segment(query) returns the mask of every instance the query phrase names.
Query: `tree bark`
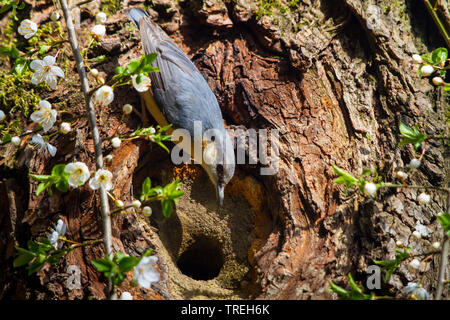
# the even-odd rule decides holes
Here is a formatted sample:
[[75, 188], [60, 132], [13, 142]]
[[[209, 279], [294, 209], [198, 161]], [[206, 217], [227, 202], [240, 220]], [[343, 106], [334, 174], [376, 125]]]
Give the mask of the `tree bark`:
[[[250, 0], [224, 2], [220, 0], [190, 1], [154, 0], [149, 13], [193, 61], [205, 77], [217, 98], [229, 129], [279, 129], [279, 170], [276, 175], [261, 176], [259, 164], [238, 165], [235, 176], [227, 188], [224, 208], [217, 209], [213, 188], [202, 169], [195, 165], [175, 166], [162, 148], [143, 142], [126, 142], [117, 150], [104, 143], [104, 154], [114, 154], [114, 159], [109, 168], [117, 182], [112, 193], [126, 203], [139, 196], [141, 182], [149, 175], [154, 183], [166, 184], [176, 178], [181, 178], [185, 194], [169, 219], [163, 218], [158, 205], [153, 206], [154, 215], [148, 220], [130, 213], [112, 216], [114, 250], [137, 256], [148, 248], [155, 248], [161, 280], [149, 290], [126, 287], [138, 299], [229, 299], [329, 299], [337, 297], [327, 290], [329, 280], [346, 287], [348, 273], [365, 286], [368, 266], [374, 261], [393, 258], [396, 240], [418, 253], [429, 250], [431, 244], [442, 237], [436, 215], [446, 209], [445, 194], [432, 193], [432, 201], [424, 207], [416, 202], [417, 190], [381, 190], [375, 198], [368, 198], [334, 185], [333, 163], [359, 177], [363, 169], [376, 169], [385, 181], [395, 181], [394, 172], [417, 156], [411, 147], [398, 147], [398, 122], [415, 125], [431, 135], [449, 131], [445, 126], [448, 98], [425, 78], [418, 78], [411, 56], [445, 46], [422, 1], [377, 1], [378, 10], [366, 1], [348, 0], [335, 1], [303, 0], [291, 4], [275, 1], [262, 2]], [[102, 245], [74, 250], [57, 266], [47, 266], [36, 275], [27, 276], [25, 270], [12, 268], [14, 245], [25, 246], [27, 239], [45, 236], [52, 221], [62, 218], [68, 225], [68, 238], [78, 241], [101, 238], [101, 225], [98, 195], [86, 187], [61, 194], [35, 196], [36, 185], [28, 180], [27, 173], [46, 174], [54, 164], [80, 160], [94, 167], [92, 138], [86, 119], [80, 119], [71, 135], [54, 138], [59, 151], [55, 158], [46, 158], [27, 147], [19, 152], [14, 169], [1, 163], [0, 202], [0, 269], [0, 298], [69, 299], [105, 298], [106, 281], [89, 262], [104, 255]], [[141, 55], [140, 38], [120, 10], [107, 20], [107, 39], [95, 50], [112, 58], [96, 67], [108, 78], [112, 76], [115, 67]], [[116, 99], [108, 108], [96, 110], [102, 137], [129, 132], [142, 124], [136, 114], [120, 122], [123, 103], [140, 104], [137, 92], [121, 86], [116, 91]], [[409, 176], [412, 184], [448, 185], [448, 153], [437, 143], [430, 140], [420, 168]], [[401, 287], [418, 278], [405, 263], [376, 294], [401, 297]], [[59, 86], [53, 100], [61, 101], [68, 97], [67, 109], [74, 114], [81, 113], [81, 95], [77, 88]], [[439, 259], [434, 257], [422, 285], [432, 293], [436, 287]], [[80, 266], [82, 287], [72, 290], [67, 288], [69, 265]], [[418, 223], [428, 228], [431, 233], [419, 242], [411, 236]], [[448, 2], [441, 1], [440, 14], [448, 26]], [[139, 5], [144, 1], [121, 1], [123, 8]], [[90, 17], [81, 21], [83, 27], [91, 28], [95, 21]], [[45, 21], [51, 11], [44, 8], [40, 18]], [[448, 286], [443, 295], [448, 297]]]

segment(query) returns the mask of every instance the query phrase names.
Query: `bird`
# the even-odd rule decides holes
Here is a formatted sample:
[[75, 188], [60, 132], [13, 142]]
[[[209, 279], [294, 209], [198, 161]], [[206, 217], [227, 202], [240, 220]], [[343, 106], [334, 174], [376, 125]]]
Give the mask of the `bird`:
[[[233, 143], [225, 127], [220, 107], [214, 94], [205, 79], [195, 65], [186, 55], [158, 25], [152, 21], [147, 12], [139, 8], [126, 9], [127, 16], [139, 28], [144, 54], [157, 53], [153, 66], [159, 67], [160, 72], [151, 72], [149, 76], [151, 80], [151, 93], [143, 96], [147, 108], [155, 119], [161, 126], [170, 123], [175, 128], [187, 130], [192, 140], [191, 149], [186, 148], [182, 150], [191, 155], [196, 154], [192, 148], [196, 143], [201, 145], [203, 149], [202, 157], [199, 161], [215, 187], [217, 199], [220, 205], [223, 205], [225, 187], [234, 175], [235, 167], [235, 157]], [[197, 120], [201, 122], [201, 138], [194, 134], [194, 127]], [[204, 134], [208, 132], [216, 133], [211, 136]]]

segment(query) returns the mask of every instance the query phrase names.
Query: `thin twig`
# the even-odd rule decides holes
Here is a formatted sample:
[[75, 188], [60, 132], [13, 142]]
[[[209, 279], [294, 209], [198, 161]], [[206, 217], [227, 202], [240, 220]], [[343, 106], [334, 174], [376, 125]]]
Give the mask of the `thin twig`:
[[431, 4], [429, 0], [424, 0], [425, 5], [429, 13], [433, 19], [445, 41], [448, 48], [450, 48], [450, 38], [444, 26], [436, 12], [436, 11]]
[[[94, 145], [97, 170], [102, 168], [103, 166], [102, 148], [101, 147], [102, 143], [97, 126], [94, 106], [89, 93], [89, 86], [83, 62], [78, 45], [72, 18], [69, 11], [66, 0], [60, 0], [68, 31], [69, 39], [76, 62], [78, 72], [80, 77], [82, 90], [85, 98], [87, 115], [92, 132]], [[113, 255], [112, 248], [112, 240], [111, 221], [109, 213], [109, 206], [107, 194], [103, 187], [99, 189], [101, 213], [103, 226], [103, 240], [105, 247], [106, 254], [112, 259]], [[110, 297], [113, 288], [111, 280], [108, 278], [108, 291], [107, 296]]]
[[[437, 300], [441, 300], [445, 282], [446, 278], [445, 277], [447, 269], [449, 249], [450, 245], [450, 238], [446, 233], [444, 230], [444, 239], [442, 247], [442, 253], [440, 265], [436, 295], [435, 299]], [[447, 194], [447, 212], [450, 212], [450, 190]]]

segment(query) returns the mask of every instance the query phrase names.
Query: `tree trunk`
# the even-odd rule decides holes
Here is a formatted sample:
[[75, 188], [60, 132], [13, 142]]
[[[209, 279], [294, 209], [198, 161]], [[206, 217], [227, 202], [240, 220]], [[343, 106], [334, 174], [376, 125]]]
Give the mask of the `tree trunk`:
[[[214, 190], [202, 168], [196, 165], [173, 165], [168, 154], [161, 148], [143, 141], [127, 141], [117, 150], [104, 142], [104, 153], [115, 156], [109, 168], [116, 180], [112, 194], [126, 203], [139, 196], [141, 183], [148, 175], [154, 184], [165, 184], [179, 177], [185, 194], [169, 219], [163, 217], [159, 205], [154, 205], [151, 219], [131, 214], [113, 215], [113, 244], [115, 250], [137, 256], [149, 248], [155, 248], [161, 280], [150, 290], [126, 287], [137, 299], [329, 299], [337, 297], [328, 290], [330, 280], [345, 287], [348, 272], [361, 284], [366, 284], [368, 266], [375, 260], [392, 258], [398, 240], [418, 253], [429, 250], [431, 243], [442, 238], [436, 214], [445, 210], [445, 195], [433, 192], [430, 204], [421, 207], [416, 200], [417, 190], [380, 190], [375, 198], [363, 197], [352, 189], [347, 193], [333, 183], [334, 175], [331, 165], [335, 164], [358, 177], [365, 168], [378, 171], [385, 181], [395, 181], [394, 172], [418, 156], [411, 147], [398, 147], [398, 121], [411, 126], [416, 124], [428, 134], [444, 133], [448, 100], [427, 78], [418, 78], [410, 55], [445, 46], [422, 1], [386, 0], [372, 1], [281, 0], [193, 1], [153, 0], [149, 13], [193, 61], [205, 77], [217, 98], [229, 129], [279, 130], [279, 169], [276, 175], [260, 175], [261, 164], [238, 165], [234, 177], [227, 188], [223, 208], [217, 208]], [[81, 118], [71, 134], [53, 139], [59, 151], [55, 158], [47, 158], [27, 146], [19, 152], [13, 166], [2, 160], [0, 170], [0, 257], [0, 298], [41, 299], [105, 299], [106, 281], [89, 262], [104, 255], [102, 245], [73, 250], [60, 264], [44, 267], [37, 275], [27, 276], [25, 268], [13, 268], [14, 246], [25, 246], [27, 239], [47, 236], [49, 226], [61, 217], [68, 225], [68, 238], [79, 242], [102, 237], [98, 195], [86, 186], [63, 194], [56, 192], [50, 197], [47, 192], [35, 197], [36, 184], [28, 180], [27, 173], [47, 174], [52, 165], [78, 160], [94, 167], [92, 138], [86, 119]], [[107, 39], [95, 50], [111, 59], [96, 66], [108, 81], [119, 63], [123, 65], [142, 54], [139, 35], [119, 10], [107, 20]], [[123, 104], [140, 105], [139, 95], [132, 88], [118, 87], [114, 102], [106, 108], [96, 110], [102, 137], [128, 133], [142, 124], [139, 116], [133, 115], [120, 122]], [[437, 143], [429, 142], [420, 168], [410, 176], [412, 184], [445, 185], [448, 181], [448, 158]], [[82, 115], [82, 96], [77, 86], [78, 77], [69, 48], [62, 52], [70, 61], [66, 83], [73, 78], [74, 86], [59, 86], [52, 101], [66, 101], [65, 111]], [[401, 296], [401, 288], [418, 277], [408, 269], [406, 262], [376, 294]], [[437, 280], [439, 259], [434, 257], [423, 283], [425, 289], [434, 292]], [[77, 266], [81, 272], [81, 286], [74, 289], [68, 285], [72, 278], [69, 266]], [[429, 229], [430, 235], [419, 241], [410, 236], [419, 223]], [[45, 22], [52, 10], [44, 4], [32, 13]], [[94, 25], [94, 18], [82, 15], [80, 34]], [[448, 1], [441, 1], [440, 12], [448, 24]], [[121, 9], [139, 5], [144, 1], [121, 1]]]

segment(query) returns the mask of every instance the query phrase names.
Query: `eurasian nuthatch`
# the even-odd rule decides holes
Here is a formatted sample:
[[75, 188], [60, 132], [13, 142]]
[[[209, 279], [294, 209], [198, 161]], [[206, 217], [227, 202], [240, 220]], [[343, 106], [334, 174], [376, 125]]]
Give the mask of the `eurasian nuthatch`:
[[[219, 203], [223, 204], [224, 188], [234, 174], [235, 166], [234, 148], [231, 139], [224, 126], [221, 111], [216, 98], [206, 81], [196, 67], [161, 28], [150, 19], [147, 12], [134, 8], [127, 11], [127, 15], [139, 28], [145, 54], [154, 53], [158, 54], [153, 66], [158, 66], [161, 72], [150, 72], [151, 84], [153, 97], [149, 94], [143, 97], [150, 112], [160, 125], [170, 123], [176, 128], [184, 129], [188, 131], [192, 140], [192, 145], [199, 144], [203, 147], [201, 162], [209, 177], [216, 187]], [[194, 132], [194, 126], [198, 120], [201, 124], [201, 135], [197, 138]], [[192, 156], [195, 151], [182, 149]], [[204, 134], [213, 131], [213, 135]]]

